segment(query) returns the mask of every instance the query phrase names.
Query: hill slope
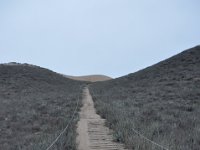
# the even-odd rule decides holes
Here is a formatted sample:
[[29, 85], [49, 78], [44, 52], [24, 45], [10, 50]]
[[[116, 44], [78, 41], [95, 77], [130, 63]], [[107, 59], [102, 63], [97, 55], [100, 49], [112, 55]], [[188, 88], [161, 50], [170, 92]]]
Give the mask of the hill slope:
[[95, 75], [81, 76], [71, 76], [65, 75], [65, 77], [75, 80], [82, 81], [96, 82], [101, 81], [105, 81], [110, 80], [113, 78], [103, 75]]
[[[65, 77], [46, 69], [31, 65], [11, 63], [9, 64], [1, 64], [0, 67], [0, 136], [0, 149], [9, 150], [46, 149], [49, 144], [53, 141], [56, 136], [70, 120], [75, 107], [76, 107], [78, 98], [81, 93], [81, 87], [84, 83], [64, 78]], [[74, 150], [76, 148], [75, 137], [76, 133], [75, 128], [78, 116], [76, 112], [75, 118], [70, 127], [68, 132], [62, 137], [53, 149], [70, 149]]]
[[113, 80], [100, 83], [96, 83], [90, 86], [91, 93], [95, 102], [95, 105], [99, 114], [108, 120], [108, 124], [115, 132], [115, 137], [117, 141], [124, 142], [128, 148], [131, 148], [135, 150], [154, 150], [159, 148], [153, 144], [143, 139], [134, 132], [135, 129], [148, 138], [171, 150], [195, 150], [200, 149], [200, 46], [197, 46], [181, 53], [173, 57], [138, 72]]

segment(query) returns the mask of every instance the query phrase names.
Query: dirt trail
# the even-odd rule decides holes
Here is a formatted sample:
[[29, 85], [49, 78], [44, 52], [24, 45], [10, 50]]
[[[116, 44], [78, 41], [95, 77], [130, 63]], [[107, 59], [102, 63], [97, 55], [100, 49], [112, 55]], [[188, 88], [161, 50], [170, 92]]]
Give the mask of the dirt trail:
[[81, 109], [80, 116], [80, 120], [78, 123], [77, 134], [78, 132], [77, 142], [78, 146], [78, 150], [125, 150], [123, 147], [123, 145], [118, 143], [113, 142], [112, 132], [108, 129], [110, 128], [105, 127], [105, 119], [103, 119], [98, 115], [97, 115], [95, 110], [93, 101], [88, 88], [85, 88], [84, 91], [83, 106]]

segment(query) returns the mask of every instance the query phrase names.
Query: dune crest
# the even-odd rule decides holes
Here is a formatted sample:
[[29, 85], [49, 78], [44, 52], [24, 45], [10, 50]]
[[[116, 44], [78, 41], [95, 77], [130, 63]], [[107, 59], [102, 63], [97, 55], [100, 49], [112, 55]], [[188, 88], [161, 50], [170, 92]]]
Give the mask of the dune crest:
[[105, 81], [110, 80], [113, 78], [103, 75], [94, 75], [80, 76], [75, 76], [63, 75], [66, 77], [74, 80], [83, 81], [95, 82], [100, 81]]

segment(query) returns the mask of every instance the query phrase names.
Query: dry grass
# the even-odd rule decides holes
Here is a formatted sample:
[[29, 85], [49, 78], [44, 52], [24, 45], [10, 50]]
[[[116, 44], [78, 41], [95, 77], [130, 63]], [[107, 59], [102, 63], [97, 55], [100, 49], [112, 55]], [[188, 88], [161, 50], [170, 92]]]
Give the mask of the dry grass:
[[[80, 97], [83, 84], [82, 82], [73, 81], [65, 78], [51, 71], [38, 67], [27, 65], [0, 65], [0, 136], [0, 149], [5, 150], [35, 150], [46, 149], [48, 146], [69, 122], [77, 102], [78, 97]], [[76, 145], [75, 141], [76, 135], [76, 124], [78, 120], [78, 113], [76, 113], [74, 119], [66, 133], [61, 138], [51, 150], [61, 150], [65, 149], [76, 150]], [[80, 108], [80, 103], [78, 108]]]
[[114, 130], [115, 141], [124, 142], [128, 149], [129, 148], [135, 150], [152, 150], [159, 149], [158, 147], [154, 146], [134, 133], [133, 129], [135, 129], [150, 139], [172, 150], [200, 150], [200, 71], [200, 47], [196, 47], [191, 49], [160, 63], [130, 75], [118, 79], [100, 83], [96, 83], [90, 86], [90, 90], [94, 100], [96, 109], [101, 116], [107, 119], [107, 125]]

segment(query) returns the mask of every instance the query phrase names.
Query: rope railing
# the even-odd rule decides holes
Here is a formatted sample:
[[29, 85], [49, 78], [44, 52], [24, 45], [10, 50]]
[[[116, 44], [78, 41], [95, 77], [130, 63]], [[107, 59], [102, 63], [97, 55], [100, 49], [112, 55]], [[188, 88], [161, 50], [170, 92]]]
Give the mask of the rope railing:
[[[76, 112], [77, 112], [78, 107], [80, 99], [78, 96], [77, 104], [75, 108], [72, 116], [69, 122], [63, 130], [56, 138], [45, 150], [50, 150], [53, 146], [59, 139], [66, 131], [73, 120]], [[157, 146], [158, 147], [162, 149], [160, 150], [169, 150], [169, 149], [151, 140], [142, 134], [137, 131], [138, 130], [132, 129], [133, 132], [145, 140], [149, 142], [153, 145]]]
[[158, 147], [162, 149], [160, 150], [169, 150], [169, 149], [151, 140], [142, 134], [137, 131], [138, 130], [132, 129], [133, 132], [145, 140], [149, 142], [153, 145], [157, 146]]
[[80, 99], [78, 96], [77, 104], [75, 108], [72, 116], [69, 122], [66, 126], [62, 131], [55, 139], [45, 150], [50, 150], [53, 146], [59, 139], [66, 131], [69, 127], [69, 126], [73, 120], [76, 112], [77, 112], [78, 107]]

